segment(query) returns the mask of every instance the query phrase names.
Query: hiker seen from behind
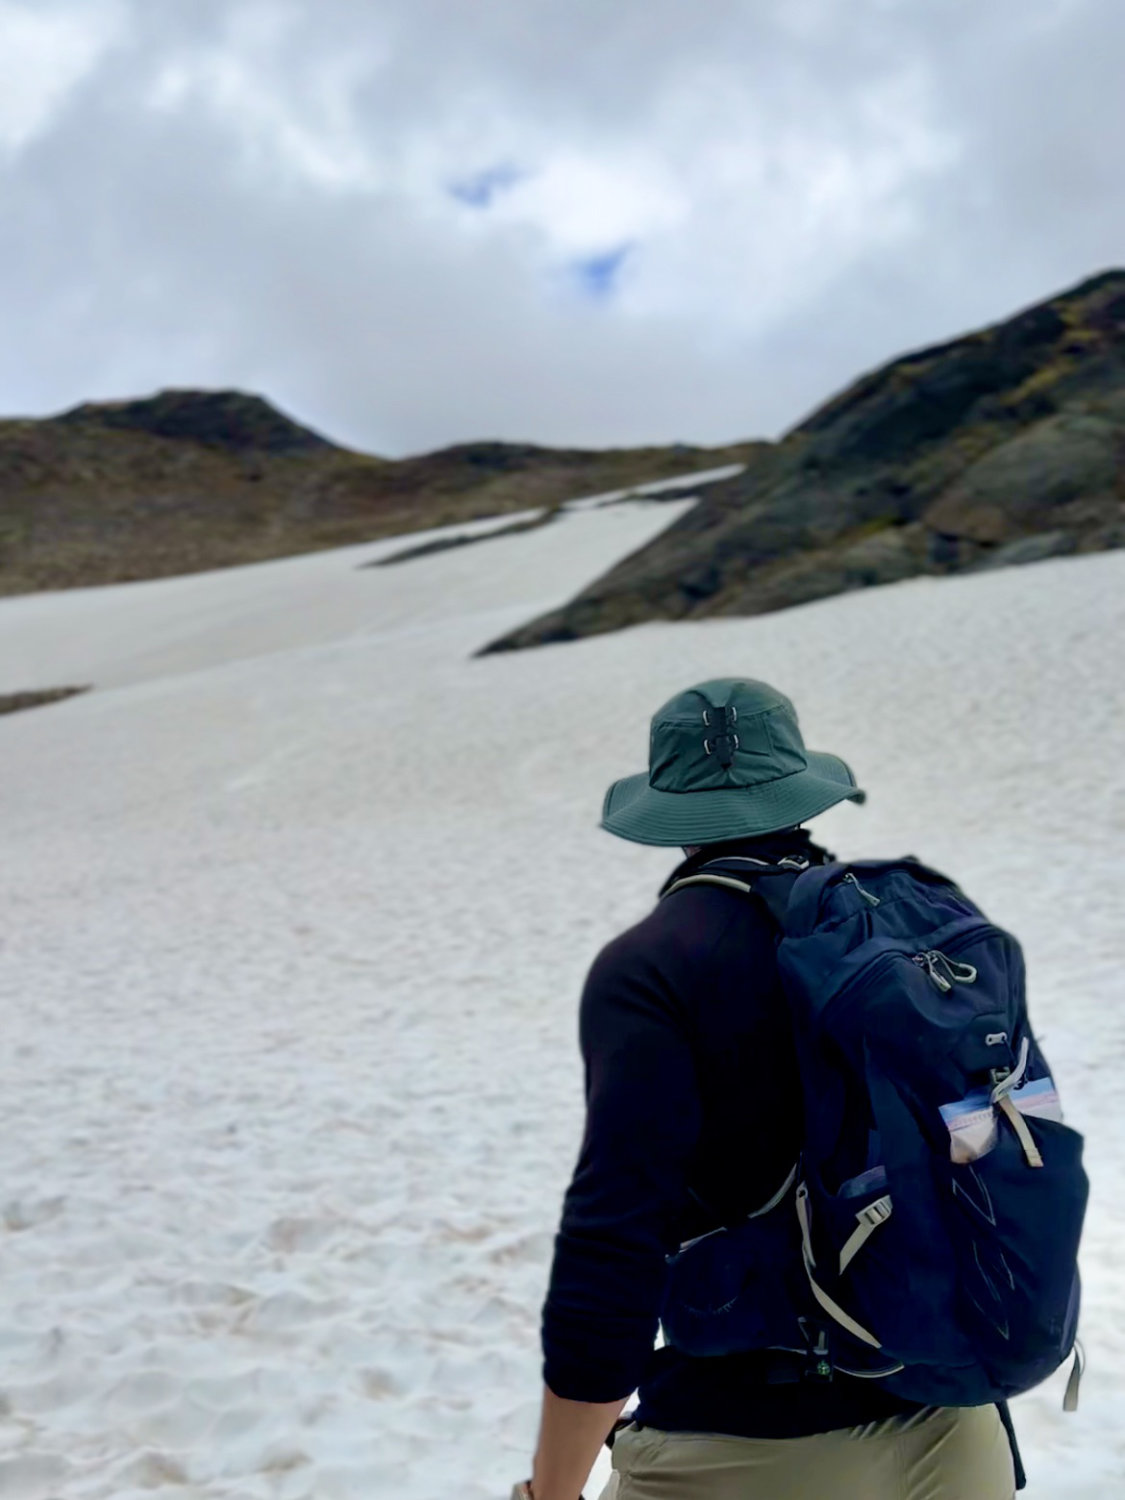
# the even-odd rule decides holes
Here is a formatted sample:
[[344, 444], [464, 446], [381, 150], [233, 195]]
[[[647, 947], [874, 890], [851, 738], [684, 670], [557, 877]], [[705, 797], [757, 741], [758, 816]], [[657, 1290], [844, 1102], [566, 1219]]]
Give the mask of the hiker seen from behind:
[[[603, 1442], [612, 1441], [613, 1472], [603, 1500], [1008, 1500], [1024, 1480], [1006, 1401], [1047, 1378], [1077, 1350], [1078, 1248], [1087, 1194], [1080, 1136], [1063, 1123], [1057, 1092], [1028, 1020], [1021, 949], [950, 880], [911, 858], [840, 864], [801, 825], [840, 802], [865, 800], [844, 760], [806, 748], [791, 701], [764, 682], [722, 678], [682, 691], [652, 717], [649, 770], [613, 783], [605, 799], [601, 826], [626, 840], [684, 850], [650, 915], [607, 945], [593, 964], [580, 1004], [587, 1116], [580, 1156], [565, 1199], [542, 1321], [545, 1397], [532, 1475], [513, 1492], [531, 1500], [578, 1500]], [[1081, 1363], [1075, 1352], [1064, 1404], [1076, 1404]]]

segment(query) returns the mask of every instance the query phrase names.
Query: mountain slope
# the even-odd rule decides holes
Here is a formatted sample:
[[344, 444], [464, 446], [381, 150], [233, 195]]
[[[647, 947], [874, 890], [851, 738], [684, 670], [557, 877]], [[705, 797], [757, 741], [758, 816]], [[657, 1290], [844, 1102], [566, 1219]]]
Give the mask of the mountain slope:
[[763, 445], [739, 477], [710, 488], [695, 508], [640, 552], [611, 570], [570, 603], [492, 644], [491, 651], [575, 638], [651, 619], [762, 613], [844, 591], [922, 574], [950, 573], [1125, 545], [1125, 271], [1111, 271], [991, 328], [896, 360], [862, 379], [812, 414], [777, 445]]
[[605, 784], [646, 764], [648, 715], [677, 689], [743, 663], [794, 694], [810, 744], [845, 755], [871, 795], [816, 819], [816, 836], [848, 860], [909, 851], [955, 876], [1028, 950], [1034, 1016], [1095, 1185], [1082, 1252], [1084, 1336], [1090, 1358], [1078, 1413], [1060, 1412], [1066, 1370], [1013, 1405], [1031, 1483], [1021, 1500], [1120, 1500], [1125, 1460], [1125, 1141], [1121, 814], [1125, 769], [1120, 643], [1125, 637], [1125, 552], [1043, 565], [1035, 588], [1013, 570], [866, 592], [765, 618], [716, 620], [704, 631], [660, 623], [565, 650], [465, 659], [471, 647], [574, 594], [595, 571], [651, 537], [668, 513], [652, 503], [570, 513], [558, 524], [403, 567], [359, 572], [352, 550], [147, 585], [0, 600], [0, 684], [28, 682], [28, 658], [52, 664], [52, 679], [96, 688], [48, 711], [0, 716], [3, 1043], [0, 1047], [0, 1324], [4, 1344], [0, 1490], [7, 1500], [265, 1500], [436, 1500], [495, 1500], [525, 1468], [539, 1417], [538, 1319], [560, 1207], [584, 1123], [575, 1015], [586, 969], [604, 944], [646, 914], [678, 854], [609, 838], [596, 827]]
[[343, 449], [289, 419], [261, 398], [238, 392], [166, 391], [146, 400], [86, 404], [53, 419], [0, 422], [0, 595], [183, 574], [329, 548], [559, 502], [576, 494], [612, 489], [742, 458], [745, 449], [700, 450], [683, 445], [639, 450], [560, 450], [494, 442], [461, 445], [420, 457], [391, 462]]

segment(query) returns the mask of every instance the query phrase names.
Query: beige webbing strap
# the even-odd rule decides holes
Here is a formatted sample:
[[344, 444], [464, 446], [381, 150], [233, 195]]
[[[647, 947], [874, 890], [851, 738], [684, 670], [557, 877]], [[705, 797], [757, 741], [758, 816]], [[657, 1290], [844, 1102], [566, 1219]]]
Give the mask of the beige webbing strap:
[[1063, 1404], [1064, 1412], [1073, 1412], [1078, 1409], [1079, 1389], [1081, 1379], [1085, 1366], [1084, 1352], [1081, 1343], [1076, 1341], [1074, 1349], [1074, 1359], [1065, 1390]]
[[882, 1347], [878, 1339], [849, 1315], [818, 1283], [815, 1277], [815, 1260], [812, 1249], [807, 1186], [802, 1182], [797, 1189], [796, 1204], [802, 1238], [802, 1254], [807, 1278], [814, 1297], [823, 1310], [843, 1328], [861, 1341], [877, 1349]]
[[841, 1276], [848, 1266], [876, 1229], [888, 1220], [892, 1212], [892, 1200], [889, 1194], [874, 1201], [856, 1214], [857, 1226], [840, 1251], [839, 1269]]
[[1009, 1094], [1005, 1094], [995, 1100], [997, 1106], [1004, 1114], [1020, 1142], [1029, 1166], [1036, 1168], [1042, 1168], [1044, 1163], [1035, 1141], [1023, 1116]]
[[854, 1336], [874, 1348], [881, 1349], [881, 1345], [875, 1337], [847, 1314], [818, 1284], [811, 1273], [808, 1277], [811, 1291], [818, 1303], [837, 1323]]
[[799, 1167], [799, 1160], [793, 1166], [784, 1181], [772, 1197], [757, 1209], [749, 1214], [748, 1218], [752, 1220], [766, 1215], [779, 1205], [795, 1182]]
[[744, 894], [752, 894], [754, 889], [751, 885], [726, 876], [701, 874], [687, 877], [676, 882], [663, 894], [666, 897], [688, 886], [705, 884], [714, 885], [736, 890]]

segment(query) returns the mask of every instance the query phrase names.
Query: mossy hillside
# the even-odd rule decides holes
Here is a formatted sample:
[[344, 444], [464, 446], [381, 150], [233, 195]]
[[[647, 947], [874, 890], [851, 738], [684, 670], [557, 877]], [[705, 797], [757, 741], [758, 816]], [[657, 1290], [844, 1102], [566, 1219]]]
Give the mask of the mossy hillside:
[[707, 491], [696, 508], [566, 606], [494, 643], [489, 649], [507, 649], [607, 630], [649, 619], [763, 612], [922, 573], [938, 574], [1125, 545], [1125, 272], [1112, 270], [997, 325], [892, 361], [821, 406], [737, 478]]
[[344, 449], [294, 422], [261, 399], [238, 392], [170, 391], [139, 401], [87, 404], [54, 419], [0, 421], [0, 594], [129, 581], [253, 562], [558, 504], [573, 496], [611, 490], [741, 460], [754, 444], [707, 451], [683, 445], [629, 450], [562, 450], [495, 442], [462, 444], [437, 453], [393, 461]]

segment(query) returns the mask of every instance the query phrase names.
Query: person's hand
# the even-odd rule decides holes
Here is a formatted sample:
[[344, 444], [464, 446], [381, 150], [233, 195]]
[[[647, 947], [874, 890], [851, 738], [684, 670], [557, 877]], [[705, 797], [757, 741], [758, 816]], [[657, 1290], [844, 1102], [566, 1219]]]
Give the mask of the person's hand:
[[[530, 1480], [520, 1482], [514, 1485], [511, 1494], [510, 1500], [535, 1500], [532, 1490]], [[584, 1496], [580, 1495], [577, 1500], [584, 1500]]]

